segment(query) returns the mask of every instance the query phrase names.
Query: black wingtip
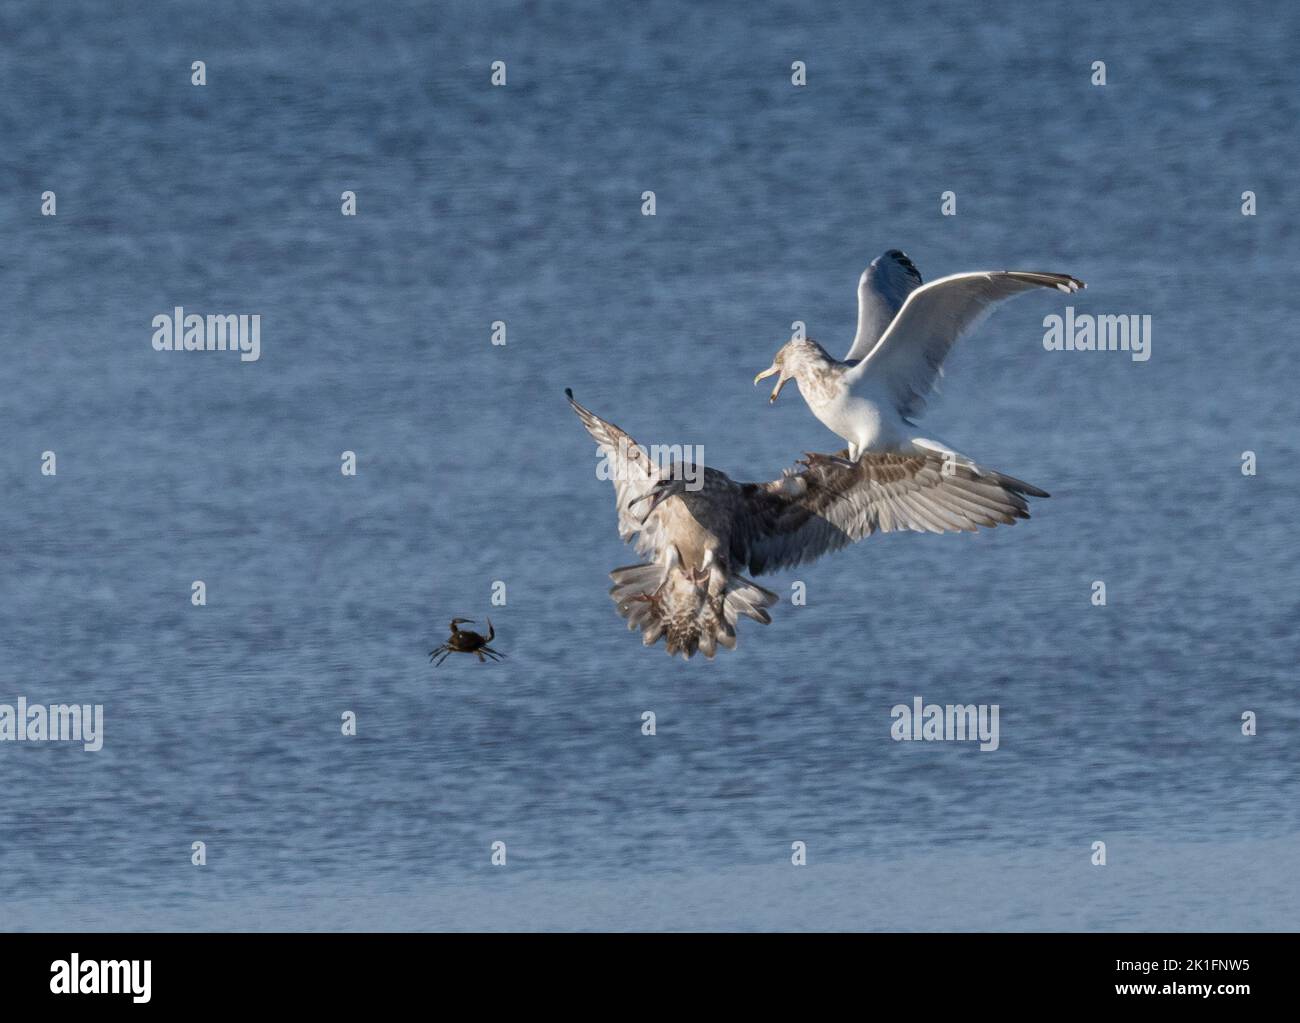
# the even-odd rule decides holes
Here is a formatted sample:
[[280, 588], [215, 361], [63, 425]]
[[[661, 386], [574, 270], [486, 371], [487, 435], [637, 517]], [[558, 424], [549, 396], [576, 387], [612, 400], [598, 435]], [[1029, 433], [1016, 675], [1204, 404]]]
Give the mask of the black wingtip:
[[573, 401], [573, 393], [571, 389], [566, 387], [565, 392], [566, 397], [571, 401]]

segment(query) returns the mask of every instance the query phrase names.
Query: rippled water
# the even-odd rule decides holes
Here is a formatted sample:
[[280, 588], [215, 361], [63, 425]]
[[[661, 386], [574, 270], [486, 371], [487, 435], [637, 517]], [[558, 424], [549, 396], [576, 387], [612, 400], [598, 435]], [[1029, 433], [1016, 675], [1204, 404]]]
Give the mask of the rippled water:
[[[0, 12], [0, 306], [4, 500], [0, 504], [0, 701], [103, 703], [105, 748], [1, 743], [0, 927], [1027, 927], [1294, 927], [1300, 828], [1298, 760], [1295, 313], [1296, 16], [1288, 8], [1191, 4], [1177, 16], [1120, 4], [963, 7], [806, 5], [554, 9], [551, 5], [18, 4]], [[703, 444], [707, 461], [739, 478], [770, 479], [802, 451], [837, 445], [791, 391], [773, 408], [749, 382], [799, 319], [835, 353], [849, 348], [856, 276], [872, 256], [904, 247], [926, 276], [1004, 266], [1067, 271], [1089, 282], [1078, 312], [1151, 314], [1153, 356], [1044, 352], [1042, 318], [1068, 301], [1048, 292], [1012, 302], [955, 352], [925, 425], [981, 461], [1052, 491], [1028, 523], [972, 536], [886, 536], [765, 583], [782, 594], [804, 581], [808, 606], [778, 606], [772, 626], [743, 622], [737, 652], [686, 664], [640, 648], [607, 599], [607, 570], [635, 559], [616, 537], [611, 496], [562, 388], [648, 442]], [[262, 358], [154, 352], [151, 317], [174, 308], [261, 315]], [[914, 698], [1000, 705], [1001, 748], [891, 741], [889, 708]], [[506, 663], [426, 662], [451, 617], [491, 613]], [[882, 892], [928, 875], [905, 916]], [[1011, 911], [989, 909], [990, 884], [1016, 893]], [[806, 875], [787, 865], [794, 840], [808, 843]], [[1271, 893], [1253, 915], [1238, 883]], [[342, 190], [356, 191], [359, 216], [339, 216]], [[1097, 840], [1109, 844], [1105, 872], [1087, 862]], [[508, 844], [505, 870], [489, 865], [491, 842]], [[339, 474], [341, 451], [357, 452], [358, 476]], [[808, 86], [790, 85], [791, 61], [807, 62]], [[507, 87], [487, 82], [495, 59], [507, 61]], [[57, 193], [57, 217], [38, 215], [43, 191]], [[339, 735], [343, 711], [357, 713], [358, 737]], [[207, 61], [207, 86], [189, 84], [194, 59]], [[191, 866], [191, 842], [207, 843], [208, 866]], [[1258, 216], [1241, 216], [1242, 191], [1257, 193]], [[509, 324], [504, 348], [489, 343], [492, 321]], [[1106, 581], [1107, 607], [1090, 605], [1093, 580]], [[194, 579], [207, 583], [207, 607], [189, 603]], [[640, 735], [642, 711], [657, 713], [658, 735]], [[945, 190], [957, 193], [958, 216], [939, 215]], [[1108, 85], [1090, 84], [1092, 61], [1106, 61]]]

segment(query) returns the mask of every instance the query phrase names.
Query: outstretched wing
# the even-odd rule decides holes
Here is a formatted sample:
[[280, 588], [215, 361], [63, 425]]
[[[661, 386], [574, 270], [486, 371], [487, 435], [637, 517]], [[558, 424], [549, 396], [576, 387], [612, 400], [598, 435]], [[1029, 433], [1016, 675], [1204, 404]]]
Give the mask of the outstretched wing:
[[852, 347], [844, 359], [851, 362], [864, 359], [886, 331], [910, 293], [922, 284], [922, 277], [910, 258], [900, 250], [890, 249], [872, 261], [860, 278], [858, 289], [859, 310], [857, 331]]
[[903, 416], [913, 417], [919, 414], [950, 349], [960, 337], [974, 329], [999, 302], [1036, 287], [1049, 287], [1069, 294], [1086, 287], [1081, 281], [1064, 274], [1012, 271], [992, 271], [959, 274], [941, 278], [912, 291], [880, 340], [859, 365], [848, 371], [850, 386], [867, 373], [884, 382]]
[[942, 453], [867, 453], [851, 466], [821, 463], [769, 483], [742, 485], [742, 497], [732, 529], [731, 557], [736, 565], [743, 564], [755, 575], [805, 563], [878, 532], [906, 530], [941, 533], [1013, 524], [1017, 519], [1030, 518], [1026, 496], [1047, 497], [1045, 492], [1014, 478], [967, 463], [946, 464]]
[[642, 555], [657, 554], [660, 548], [659, 516], [653, 516], [643, 524], [641, 517], [647, 510], [648, 501], [629, 511], [629, 504], [649, 494], [660, 478], [657, 468], [646, 453], [631, 436], [617, 426], [604, 420], [576, 402], [569, 388], [565, 392], [571, 406], [597, 444], [604, 459], [603, 464], [614, 485], [620, 537], [626, 542], [639, 533], [635, 549]]

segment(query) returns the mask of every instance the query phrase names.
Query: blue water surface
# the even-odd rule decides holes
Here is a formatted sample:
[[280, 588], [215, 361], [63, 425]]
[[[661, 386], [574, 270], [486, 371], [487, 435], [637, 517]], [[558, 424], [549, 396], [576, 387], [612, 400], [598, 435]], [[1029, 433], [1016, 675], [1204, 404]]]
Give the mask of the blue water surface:
[[[1297, 12], [1279, 4], [928, 4], [90, 3], [14, 1], [0, 9], [0, 638], [0, 702], [103, 704], [105, 745], [0, 742], [0, 928], [1078, 928], [1296, 928], [1300, 858], [1296, 321]], [[770, 627], [743, 621], [737, 651], [686, 663], [643, 648], [609, 603], [607, 571], [637, 560], [617, 539], [611, 489], [562, 389], [649, 443], [702, 445], [708, 463], [741, 479], [771, 479], [804, 451], [839, 447], [791, 389], [772, 408], [751, 381], [799, 320], [837, 356], [850, 347], [857, 274], [887, 247], [905, 248], [926, 276], [1007, 267], [1072, 272], [1088, 291], [1017, 298], [956, 349], [924, 424], [980, 461], [1051, 491], [1027, 523], [972, 535], [888, 535], [763, 582], [783, 596]], [[1000, 705], [1001, 747], [892, 741], [890, 708], [913, 699]], [[173, 310], [261, 315], [261, 357], [154, 351], [152, 317]], [[1153, 355], [1045, 351], [1043, 318], [1070, 303], [1078, 313], [1151, 315]], [[491, 615], [505, 663], [427, 662], [451, 618]]]

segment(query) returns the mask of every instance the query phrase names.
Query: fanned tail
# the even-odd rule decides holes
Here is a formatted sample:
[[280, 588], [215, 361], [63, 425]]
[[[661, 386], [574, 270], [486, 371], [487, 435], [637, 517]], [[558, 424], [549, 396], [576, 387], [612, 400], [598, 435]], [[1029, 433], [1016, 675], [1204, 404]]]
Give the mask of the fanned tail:
[[718, 576], [701, 577], [683, 570], [675, 560], [665, 564], [641, 564], [615, 569], [610, 574], [614, 584], [609, 592], [620, 614], [627, 619], [629, 630], [641, 630], [644, 645], [651, 646], [666, 637], [666, 653], [689, 659], [698, 651], [711, 659], [719, 646], [734, 650], [737, 641], [735, 625], [741, 614], [766, 625], [772, 621], [767, 609], [779, 599], [776, 594], [739, 575], [727, 576], [719, 588], [709, 583]]

